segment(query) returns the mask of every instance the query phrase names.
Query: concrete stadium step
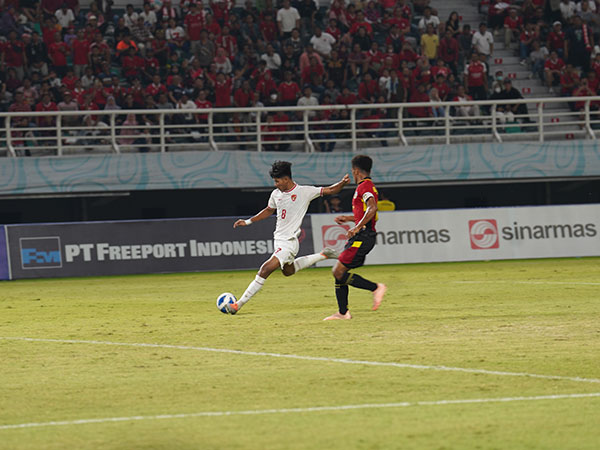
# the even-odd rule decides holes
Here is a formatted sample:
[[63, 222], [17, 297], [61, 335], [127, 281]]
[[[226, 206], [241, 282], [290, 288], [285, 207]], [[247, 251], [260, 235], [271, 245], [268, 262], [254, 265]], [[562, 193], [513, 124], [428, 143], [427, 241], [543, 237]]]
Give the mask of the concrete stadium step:
[[508, 55], [499, 55], [493, 54], [490, 59], [490, 65], [518, 65], [524, 67], [519, 64], [521, 60], [518, 56]]
[[[501, 31], [494, 36], [494, 53], [489, 60], [491, 76], [497, 71], [502, 70], [504, 76], [513, 79], [513, 85], [526, 98], [555, 98], [559, 94], [549, 94], [547, 89], [537, 77], [530, 78], [530, 66], [520, 64], [517, 42], [513, 42], [507, 49], [504, 44], [505, 33]], [[469, 24], [473, 30], [477, 30], [479, 23], [486, 21], [486, 14], [480, 14], [478, 8], [478, 0], [456, 0], [452, 2], [447, 2], [439, 0], [433, 0], [430, 6], [436, 9], [441, 22], [445, 22], [452, 11], [457, 11], [461, 19], [461, 24]], [[568, 104], [563, 104], [552, 103], [544, 105], [544, 111], [556, 111], [557, 119], [561, 121], [560, 114], [569, 111]], [[531, 103], [528, 108], [533, 120], [537, 111], [537, 106]], [[579, 130], [565, 130], [565, 134], [576, 134]]]

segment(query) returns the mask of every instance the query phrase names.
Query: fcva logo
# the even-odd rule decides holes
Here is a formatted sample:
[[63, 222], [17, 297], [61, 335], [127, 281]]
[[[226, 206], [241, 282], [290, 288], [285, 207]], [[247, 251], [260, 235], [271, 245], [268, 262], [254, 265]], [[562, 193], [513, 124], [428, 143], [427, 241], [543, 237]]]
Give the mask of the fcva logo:
[[346, 225], [326, 225], [322, 227], [322, 235], [323, 245], [327, 247], [331, 247], [340, 252], [342, 251], [347, 240], [346, 234], [350, 228]]
[[487, 219], [483, 220], [469, 220], [469, 226], [471, 249], [494, 249], [499, 248], [498, 226], [496, 220], [492, 219]]
[[23, 269], [54, 268], [62, 268], [62, 261], [60, 247], [60, 237], [36, 237], [34, 238], [19, 238], [21, 259], [21, 265]]

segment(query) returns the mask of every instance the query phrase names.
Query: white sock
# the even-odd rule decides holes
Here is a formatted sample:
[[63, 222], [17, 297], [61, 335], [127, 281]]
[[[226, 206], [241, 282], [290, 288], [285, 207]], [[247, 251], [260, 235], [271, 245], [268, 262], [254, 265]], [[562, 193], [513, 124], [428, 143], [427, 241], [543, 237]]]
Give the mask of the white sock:
[[301, 257], [295, 259], [293, 264], [294, 266], [295, 272], [311, 266], [318, 262], [328, 259], [320, 253], [313, 254]]
[[237, 302], [237, 303], [240, 308], [246, 303], [262, 288], [264, 283], [266, 279], [256, 275], [255, 279], [251, 282], [242, 296]]

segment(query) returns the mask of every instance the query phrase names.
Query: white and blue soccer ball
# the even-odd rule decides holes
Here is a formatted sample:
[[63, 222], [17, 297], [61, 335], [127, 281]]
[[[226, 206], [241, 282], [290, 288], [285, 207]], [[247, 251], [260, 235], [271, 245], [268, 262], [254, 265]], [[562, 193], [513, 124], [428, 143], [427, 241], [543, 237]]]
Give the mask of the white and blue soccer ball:
[[235, 303], [237, 300], [235, 296], [231, 293], [226, 292], [219, 295], [216, 302], [217, 308], [223, 313], [227, 314], [226, 305]]

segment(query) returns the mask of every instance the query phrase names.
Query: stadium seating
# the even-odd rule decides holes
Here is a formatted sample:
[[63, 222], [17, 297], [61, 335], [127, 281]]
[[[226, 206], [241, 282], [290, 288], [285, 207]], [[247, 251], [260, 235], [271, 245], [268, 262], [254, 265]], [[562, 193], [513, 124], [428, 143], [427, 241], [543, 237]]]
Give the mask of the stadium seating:
[[[541, 108], [554, 109], [541, 114], [534, 104], [509, 104], [519, 98], [595, 97], [600, 79], [600, 47], [594, 45], [597, 16], [595, 3], [586, 1], [553, 10], [541, 0], [528, 0], [511, 5], [509, 0], [475, 3], [469, 0], [455, 2], [390, 0], [348, 3], [338, 0], [319, 6], [312, 0], [274, 2], [267, 0], [241, 5], [228, 0], [171, 3], [99, 4], [93, 2], [89, 9], [81, 9], [77, 0], [64, 3], [47, 1], [29, 9], [6, 1], [0, 15], [1, 63], [0, 111], [12, 113], [34, 111], [46, 114], [8, 118], [11, 135], [2, 137], [6, 147], [25, 148], [17, 154], [27, 155], [46, 146], [71, 146], [74, 151], [123, 148], [151, 152], [163, 141], [214, 148], [225, 141], [240, 150], [254, 147], [247, 135], [257, 135], [264, 149], [284, 151], [297, 148], [297, 134], [310, 134], [309, 150], [332, 151], [340, 134], [334, 123], [344, 123], [371, 145], [388, 145], [388, 140], [399, 137], [392, 129], [399, 119], [405, 121], [399, 143], [406, 137], [436, 137], [449, 114], [455, 118], [467, 115], [464, 128], [475, 127], [474, 134], [491, 135], [496, 122], [515, 133], [540, 132], [535, 123], [554, 128], [554, 138], [587, 137], [593, 133], [589, 113], [597, 109], [597, 101], [548, 102]], [[303, 113], [249, 112], [154, 114], [149, 110], [284, 107], [297, 106], [309, 107], [320, 105], [363, 105], [350, 115], [332, 107]], [[379, 105], [455, 101], [449, 108], [419, 105], [398, 109]], [[548, 49], [557, 49], [563, 65], [551, 75]], [[470, 109], [457, 103], [485, 99], [495, 102]], [[55, 118], [56, 111], [90, 111], [84, 114]], [[116, 110], [140, 110], [134, 114], [114, 114]], [[55, 127], [71, 128], [57, 136]]]

